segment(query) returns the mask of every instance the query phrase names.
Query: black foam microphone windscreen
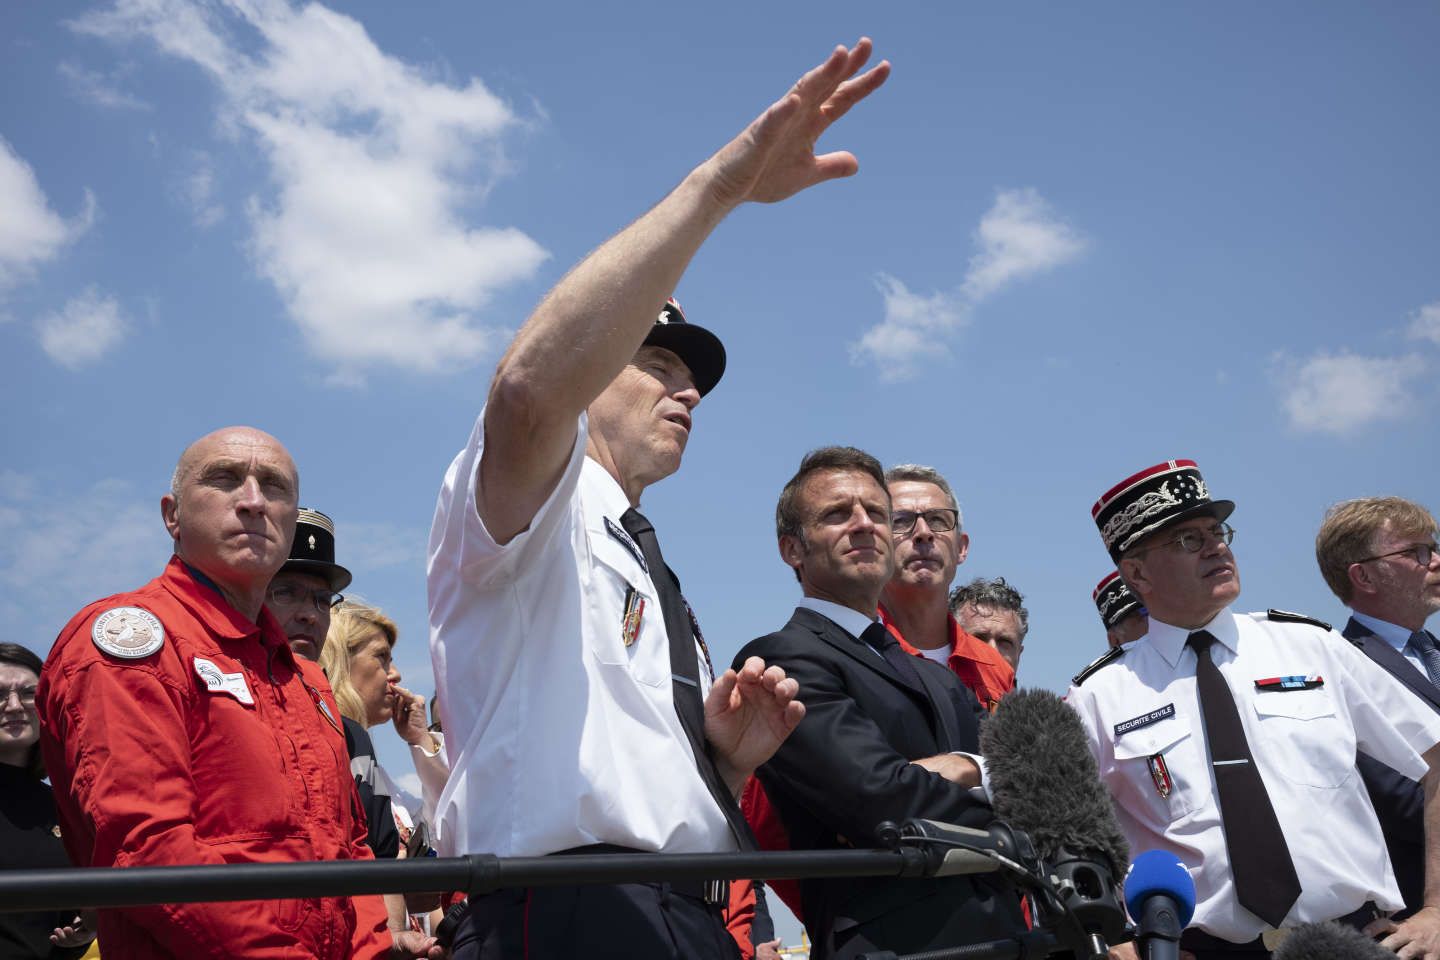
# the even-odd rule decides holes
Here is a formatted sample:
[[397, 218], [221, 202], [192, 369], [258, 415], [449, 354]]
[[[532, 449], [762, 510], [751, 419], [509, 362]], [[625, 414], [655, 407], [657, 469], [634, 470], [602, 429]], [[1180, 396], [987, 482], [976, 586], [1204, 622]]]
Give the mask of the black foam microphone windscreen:
[[1301, 924], [1291, 929], [1272, 955], [1273, 960], [1388, 960], [1394, 960], [1395, 954], [1361, 932], [1334, 922]]
[[1087, 851], [1105, 857], [1115, 878], [1123, 876], [1129, 864], [1129, 847], [1115, 817], [1112, 801], [1098, 774], [1079, 716], [1055, 694], [1042, 690], [1017, 690], [1003, 697], [995, 713], [982, 724], [979, 747], [987, 762], [995, 816], [1029, 835], [1039, 856], [1049, 861], [1063, 848], [1071, 854]]

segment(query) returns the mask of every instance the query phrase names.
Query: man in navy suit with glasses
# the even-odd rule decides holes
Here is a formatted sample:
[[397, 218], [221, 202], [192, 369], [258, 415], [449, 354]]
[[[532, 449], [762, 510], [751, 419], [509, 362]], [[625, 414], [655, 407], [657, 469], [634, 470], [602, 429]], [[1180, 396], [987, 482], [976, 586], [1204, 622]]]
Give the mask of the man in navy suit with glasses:
[[[1327, 513], [1316, 539], [1317, 561], [1329, 587], [1353, 612], [1342, 634], [1435, 710], [1440, 710], [1440, 655], [1434, 634], [1425, 629], [1426, 620], [1440, 608], [1440, 553], [1436, 545], [1437, 521], [1424, 506], [1395, 496], [1349, 500], [1335, 505]], [[1424, 883], [1423, 836], [1423, 795], [1421, 784], [1362, 754], [1359, 766], [1379, 818], [1408, 915], [1423, 904]]]

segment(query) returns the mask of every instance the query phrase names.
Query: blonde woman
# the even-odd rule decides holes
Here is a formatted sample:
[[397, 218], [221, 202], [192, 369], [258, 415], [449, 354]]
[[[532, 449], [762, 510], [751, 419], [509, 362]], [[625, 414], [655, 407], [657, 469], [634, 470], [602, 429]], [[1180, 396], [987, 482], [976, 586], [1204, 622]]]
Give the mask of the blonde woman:
[[[393, 649], [398, 637], [398, 626], [378, 608], [348, 599], [335, 608], [319, 659], [344, 717], [368, 729], [392, 720], [401, 737], [410, 745], [421, 780], [439, 779], [441, 786], [448, 772], [437, 742], [425, 725], [425, 699], [399, 686], [402, 677], [393, 660]], [[398, 840], [402, 858], [422, 809], [420, 800], [397, 786], [371, 753], [358, 752], [351, 759], [352, 772], [359, 783], [368, 783], [377, 796], [390, 796]], [[392, 921], [404, 916], [404, 909], [392, 904]]]
[[[441, 742], [425, 725], [425, 698], [399, 686], [402, 676], [393, 661], [393, 649], [398, 637], [398, 626], [381, 611], [362, 602], [347, 600], [335, 609], [319, 663], [329, 679], [342, 715], [368, 729], [392, 721], [401, 738], [410, 745], [417, 772], [428, 793], [438, 794], [448, 774]], [[352, 771], [362, 780], [373, 781], [378, 791], [390, 794], [397, 806], [397, 825], [404, 835], [422, 815], [422, 801], [395, 785], [392, 779], [369, 758], [352, 760]]]

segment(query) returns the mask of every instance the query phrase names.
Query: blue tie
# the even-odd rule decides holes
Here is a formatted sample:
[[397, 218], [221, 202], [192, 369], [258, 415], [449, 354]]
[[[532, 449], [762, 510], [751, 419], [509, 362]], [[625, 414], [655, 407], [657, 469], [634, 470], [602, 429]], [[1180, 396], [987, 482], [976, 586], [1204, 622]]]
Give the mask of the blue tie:
[[1426, 674], [1433, 685], [1440, 687], [1440, 652], [1437, 648], [1435, 639], [1427, 631], [1421, 630], [1413, 633], [1407, 645], [1418, 653], [1424, 665]]

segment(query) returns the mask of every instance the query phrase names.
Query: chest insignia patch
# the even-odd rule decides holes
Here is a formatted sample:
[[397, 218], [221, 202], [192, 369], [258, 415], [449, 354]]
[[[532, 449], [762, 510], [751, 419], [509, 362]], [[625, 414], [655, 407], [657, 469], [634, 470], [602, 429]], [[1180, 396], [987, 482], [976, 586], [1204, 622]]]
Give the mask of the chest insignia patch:
[[254, 705], [254, 699], [242, 673], [225, 673], [215, 664], [207, 659], [195, 657], [193, 663], [195, 671], [210, 693], [229, 695], [244, 705]]
[[1171, 703], [1142, 715], [1119, 723], [1114, 726], [1114, 736], [1117, 740], [1126, 733], [1139, 729], [1168, 718], [1175, 715], [1175, 705]]
[[1312, 689], [1323, 687], [1324, 681], [1320, 675], [1291, 675], [1254, 680], [1255, 688], [1260, 691], [1281, 692]]
[[646, 599], [632, 587], [627, 589], [622, 620], [621, 640], [624, 646], [628, 648], [634, 644], [640, 635]]
[[607, 516], [604, 520], [607, 532], [610, 536], [622, 545], [634, 558], [645, 572], [649, 573], [647, 565], [640, 547], [626, 531], [618, 524]]
[[95, 621], [92, 627], [92, 640], [99, 649], [108, 654], [124, 659], [140, 659], [152, 655], [162, 647], [165, 637], [164, 629], [159, 620], [149, 611], [136, 607], [116, 607], [102, 613]]

